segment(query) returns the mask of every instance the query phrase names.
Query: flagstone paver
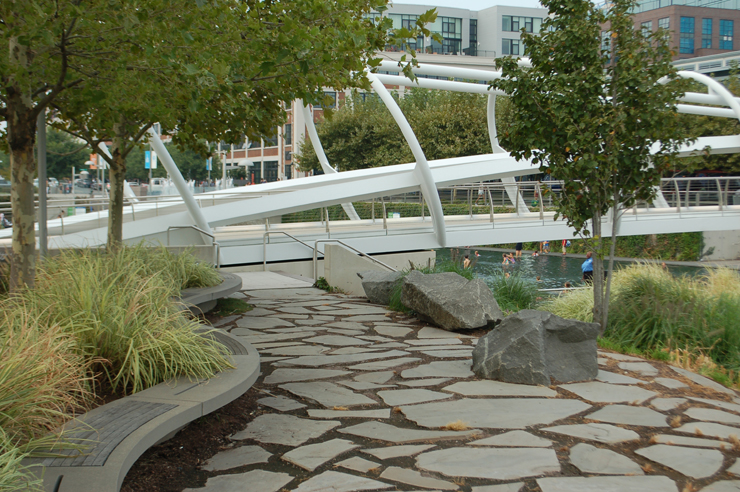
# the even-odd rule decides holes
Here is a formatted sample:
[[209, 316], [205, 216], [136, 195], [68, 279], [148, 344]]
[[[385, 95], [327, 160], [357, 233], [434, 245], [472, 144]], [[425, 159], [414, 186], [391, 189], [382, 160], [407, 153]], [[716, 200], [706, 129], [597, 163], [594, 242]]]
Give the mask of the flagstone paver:
[[464, 398], [459, 400], [402, 406], [400, 407], [405, 416], [422, 427], [437, 428], [459, 420], [471, 427], [510, 429], [523, 429], [532, 425], [547, 424], [571, 416], [589, 409], [590, 405], [577, 400], [528, 398], [518, 398], [476, 399]]
[[687, 476], [694, 478], [703, 478], [711, 476], [721, 468], [723, 461], [723, 455], [720, 451], [712, 449], [700, 449], [658, 444], [646, 448], [635, 451], [635, 453], [656, 462], [673, 469]]
[[[522, 385], [479, 379], [471, 372], [471, 353], [480, 336], [442, 330], [355, 298], [309, 288], [297, 289], [246, 291], [247, 301], [257, 306], [254, 311], [222, 320], [218, 325], [252, 344], [260, 351], [263, 377], [254, 386], [262, 392], [254, 419], [232, 437], [234, 447], [218, 453], [202, 467], [210, 476], [202, 492], [234, 492], [248, 486], [249, 492], [343, 492], [369, 490], [469, 490], [473, 492], [517, 492], [521, 490], [622, 492], [626, 490], [675, 491], [701, 476], [703, 489], [712, 492], [740, 492], [739, 481], [726, 478], [740, 472], [730, 435], [740, 436], [740, 397], [707, 378], [673, 367], [675, 377], [665, 377], [664, 363], [599, 350], [600, 368], [596, 381], [566, 384], [555, 387]], [[641, 466], [649, 460], [661, 464], [645, 476]], [[231, 469], [248, 466], [250, 472], [231, 474]], [[725, 460], [734, 466], [719, 474]]]
[[571, 463], [584, 473], [610, 475], [644, 475], [642, 468], [638, 464], [626, 457], [611, 450], [598, 448], [588, 444], [580, 443], [570, 449], [570, 459]]
[[420, 455], [416, 458], [418, 468], [454, 477], [463, 477], [486, 478], [500, 480], [507, 480], [542, 475], [560, 471], [561, 467], [554, 450], [539, 448], [463, 448], [459, 447], [427, 452]]
[[453, 483], [429, 477], [422, 476], [420, 472], [408, 469], [397, 467], [389, 467], [381, 473], [380, 478], [394, 481], [410, 485], [417, 487], [421, 487], [429, 489], [448, 490], [457, 490], [458, 486]]

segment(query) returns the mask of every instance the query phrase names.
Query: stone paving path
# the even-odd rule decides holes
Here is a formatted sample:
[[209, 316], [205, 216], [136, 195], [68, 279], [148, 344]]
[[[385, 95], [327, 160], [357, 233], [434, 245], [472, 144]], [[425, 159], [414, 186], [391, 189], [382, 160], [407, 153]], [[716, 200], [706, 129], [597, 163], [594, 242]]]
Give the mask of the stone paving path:
[[443, 331], [361, 299], [305, 288], [255, 291], [242, 294], [257, 308], [246, 314], [221, 320], [220, 327], [252, 344], [262, 355], [262, 375], [252, 390], [262, 393], [258, 415], [242, 431], [230, 436], [233, 445], [218, 454], [202, 467], [212, 475], [201, 492], [353, 491], [372, 490], [457, 490], [478, 492], [557, 491], [740, 491], [740, 399], [736, 393], [691, 372], [625, 355], [600, 352], [598, 381], [544, 387], [519, 385], [477, 379], [470, 370], [471, 350], [478, 340], [468, 335]]

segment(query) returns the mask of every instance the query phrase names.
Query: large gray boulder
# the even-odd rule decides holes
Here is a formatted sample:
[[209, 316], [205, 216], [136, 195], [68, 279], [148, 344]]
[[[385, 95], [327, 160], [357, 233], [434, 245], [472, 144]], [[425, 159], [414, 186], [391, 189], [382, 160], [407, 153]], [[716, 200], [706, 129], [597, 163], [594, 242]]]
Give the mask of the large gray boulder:
[[482, 279], [468, 280], [454, 272], [427, 274], [414, 270], [405, 277], [402, 285], [401, 300], [403, 305], [415, 311], [420, 318], [447, 330], [474, 329], [493, 325], [501, 321], [504, 316], [486, 283]]
[[389, 305], [392, 292], [394, 287], [403, 274], [402, 272], [366, 271], [357, 273], [358, 277], [362, 280], [362, 286], [370, 302], [383, 305]]
[[473, 360], [472, 369], [478, 377], [514, 383], [551, 385], [551, 377], [560, 382], [568, 382], [590, 380], [594, 379], [598, 372], [596, 339], [599, 333], [599, 325], [570, 319], [565, 319], [544, 311], [522, 310], [505, 318], [498, 327], [479, 340], [472, 354]]

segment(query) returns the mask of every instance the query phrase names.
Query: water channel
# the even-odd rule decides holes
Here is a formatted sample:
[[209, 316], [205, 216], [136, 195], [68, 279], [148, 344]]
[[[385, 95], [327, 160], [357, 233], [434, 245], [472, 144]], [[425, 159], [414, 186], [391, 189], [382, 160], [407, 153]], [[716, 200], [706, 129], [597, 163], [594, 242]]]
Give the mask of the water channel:
[[[486, 280], [506, 272], [535, 282], [538, 276], [542, 279], [538, 284], [538, 289], [553, 289], [562, 288], [567, 280], [574, 286], [581, 286], [581, 265], [584, 261], [583, 256], [564, 256], [559, 253], [544, 254], [536, 257], [532, 256], [532, 252], [525, 252], [515, 265], [502, 265], [502, 251], [477, 249], [480, 255], [473, 268], [476, 275]], [[675, 275], [696, 275], [706, 271], [702, 268], [682, 265], [668, 265], [669, 271]], [[450, 259], [450, 249], [440, 249], [436, 251], [438, 261]], [[615, 269], [634, 263], [629, 261], [615, 261]], [[476, 249], [472, 248], [470, 252], [470, 257], [473, 261]], [[464, 255], [465, 249], [460, 249], [460, 253]]]

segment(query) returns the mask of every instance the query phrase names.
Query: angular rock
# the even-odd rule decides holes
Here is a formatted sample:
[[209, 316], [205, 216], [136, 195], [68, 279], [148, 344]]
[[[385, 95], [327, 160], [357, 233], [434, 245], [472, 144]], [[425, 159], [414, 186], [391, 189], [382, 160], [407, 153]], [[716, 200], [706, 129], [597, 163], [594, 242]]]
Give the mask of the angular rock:
[[377, 402], [361, 394], [356, 393], [350, 390], [325, 381], [289, 383], [278, 386], [281, 388], [301, 397], [313, 400], [328, 408], [338, 406], [347, 407], [361, 405], [375, 405]]
[[258, 400], [259, 404], [270, 407], [282, 412], [289, 411], [305, 407], [306, 405], [300, 403], [288, 398], [281, 396], [275, 397], [266, 397]]
[[668, 427], [666, 420], [666, 416], [648, 408], [635, 406], [623, 405], [608, 405], [587, 416], [586, 418], [603, 422], [628, 425], [656, 427]]
[[479, 377], [514, 383], [549, 385], [551, 377], [561, 382], [593, 380], [598, 372], [596, 339], [599, 333], [599, 325], [575, 320], [567, 320], [547, 312], [532, 310], [523, 310], [509, 316], [495, 329], [479, 340], [473, 353], [473, 370]]
[[552, 446], [552, 441], [536, 436], [524, 431], [519, 430], [515, 430], [487, 438], [467, 443], [468, 445], [477, 446], [510, 447], [525, 447], [546, 448]]
[[282, 455], [282, 459], [307, 470], [312, 471], [323, 464], [337, 456], [360, 446], [351, 441], [342, 439], [333, 439], [328, 441], [299, 447], [288, 452]]
[[639, 434], [633, 431], [614, 426], [609, 424], [588, 423], [586, 424], [563, 425], [540, 429], [543, 431], [551, 432], [594, 441], [606, 443], [617, 443], [627, 441], [636, 440], [640, 438]]
[[740, 424], [740, 416], [719, 410], [704, 408], [690, 408], [684, 411], [685, 415], [695, 420], [714, 422], [737, 425]]
[[596, 382], [586, 382], [584, 383], [578, 383], [561, 385], [561, 388], [574, 393], [582, 398], [592, 402], [601, 403], [642, 402], [651, 398], [657, 393], [634, 386], [614, 385], [606, 383]]
[[258, 446], [244, 446], [220, 452], [208, 460], [200, 469], [208, 471], [218, 471], [245, 466], [257, 463], [267, 463], [272, 454]]
[[401, 444], [421, 441], [451, 439], [457, 440], [475, 436], [481, 433], [476, 428], [468, 431], [434, 431], [402, 428], [374, 421], [369, 421], [350, 427], [339, 429], [338, 432], [348, 434]]
[[297, 446], [309, 440], [320, 436], [329, 430], [342, 424], [337, 421], [325, 421], [319, 422], [290, 415], [270, 414], [262, 414], [249, 423], [245, 429], [230, 437], [235, 440], [254, 439], [263, 443], [281, 444], [291, 446]]
[[417, 312], [420, 318], [447, 330], [474, 329], [494, 325], [502, 320], [504, 316], [486, 283], [482, 279], [468, 280], [458, 274], [451, 272], [425, 275], [415, 269], [405, 277], [402, 285], [401, 302], [407, 307]]
[[386, 306], [390, 304], [390, 299], [394, 288], [396, 284], [403, 276], [403, 272], [366, 271], [356, 273], [362, 280], [362, 286], [369, 302]]
[[362, 452], [372, 455], [379, 459], [384, 460], [399, 457], [413, 456], [436, 446], [434, 445], [401, 445], [399, 446], [393, 446], [381, 448], [377, 448], [363, 449]]
[[356, 456], [351, 458], [344, 460], [334, 465], [336, 467], [341, 467], [362, 473], [366, 473], [372, 470], [379, 468], [381, 465], [375, 462], [368, 460]]
[[194, 489], [185, 489], [184, 492], [228, 492], [241, 489], [246, 484], [250, 484], [250, 492], [276, 492], [288, 483], [292, 481], [294, 477], [286, 473], [277, 473], [261, 470], [253, 470], [245, 473], [222, 475], [208, 478], [205, 487]]

